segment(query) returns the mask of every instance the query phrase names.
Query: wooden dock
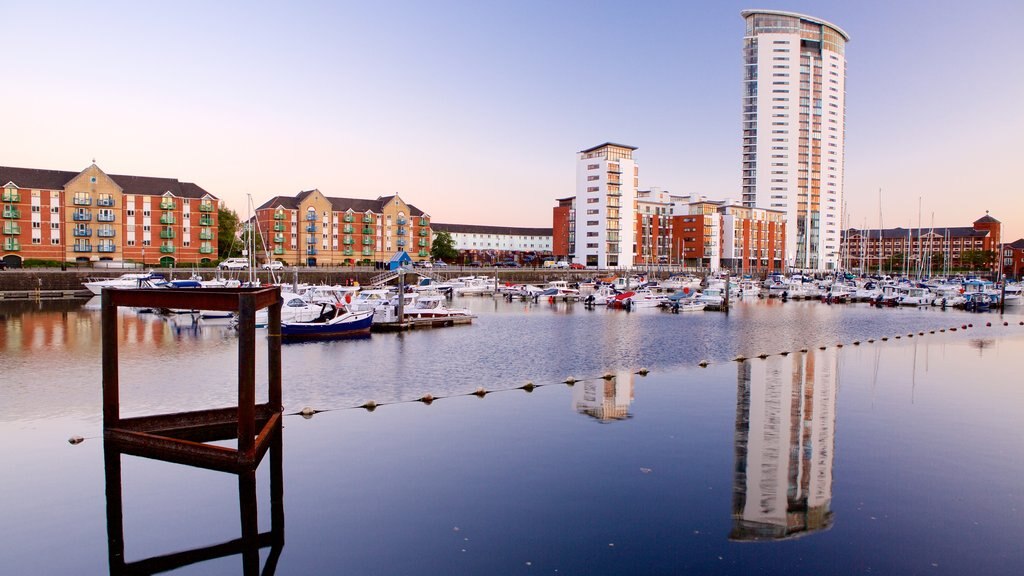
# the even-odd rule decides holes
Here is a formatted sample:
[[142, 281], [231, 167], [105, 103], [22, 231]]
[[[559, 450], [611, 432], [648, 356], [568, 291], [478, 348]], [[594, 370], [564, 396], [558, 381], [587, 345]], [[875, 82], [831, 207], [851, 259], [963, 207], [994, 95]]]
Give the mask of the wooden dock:
[[445, 327], [459, 325], [471, 324], [475, 316], [460, 316], [462, 317], [440, 318], [408, 319], [401, 322], [376, 322], [371, 325], [371, 332], [395, 332], [419, 329]]
[[16, 290], [0, 291], [0, 300], [42, 300], [91, 298], [93, 295], [91, 291], [82, 289], [83, 290]]

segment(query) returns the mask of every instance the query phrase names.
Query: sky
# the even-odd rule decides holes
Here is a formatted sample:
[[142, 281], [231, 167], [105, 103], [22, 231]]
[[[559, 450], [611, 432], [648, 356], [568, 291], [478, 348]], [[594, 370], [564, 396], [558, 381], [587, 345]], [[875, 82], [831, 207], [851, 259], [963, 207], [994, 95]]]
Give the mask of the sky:
[[1024, 237], [1024, 200], [1018, 142], [1024, 131], [1024, 43], [1019, 41], [1024, 1], [793, 1], [767, 4], [729, 1], [567, 1], [195, 2], [61, 2], [0, 0], [0, 19], [4, 24], [0, 102], [0, 165], [81, 171], [94, 159], [108, 173], [168, 177], [195, 182], [245, 216], [249, 194], [257, 205], [272, 197], [317, 188], [329, 196], [368, 198], [397, 193], [441, 223], [550, 227], [556, 198], [574, 195], [576, 152], [607, 141], [636, 145], [641, 188], [656, 186], [674, 193], [740, 199], [742, 47], [744, 24], [739, 11], [750, 8], [796, 11], [829, 21], [848, 32], [845, 194], [849, 225], [896, 227], [922, 226], [967, 226], [988, 211], [1003, 223], [1003, 241]]

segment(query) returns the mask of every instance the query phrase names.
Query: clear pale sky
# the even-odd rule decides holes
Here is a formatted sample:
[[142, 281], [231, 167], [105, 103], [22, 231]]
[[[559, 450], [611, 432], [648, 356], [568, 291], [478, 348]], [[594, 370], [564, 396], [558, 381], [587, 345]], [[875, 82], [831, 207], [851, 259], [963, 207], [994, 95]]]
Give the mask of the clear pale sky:
[[1004, 241], [1024, 237], [1024, 197], [1020, 140], [1024, 134], [1024, 1], [795, 1], [780, 3], [651, 1], [361, 2], [36, 2], [0, 3], [4, 32], [0, 102], [0, 165], [83, 170], [94, 157], [106, 172], [177, 178], [198, 183], [244, 215], [248, 192], [257, 204], [273, 196], [317, 187], [329, 196], [372, 197], [396, 192], [441, 222], [550, 227], [554, 199], [574, 194], [575, 152], [609, 140], [636, 146], [642, 186], [720, 198], [739, 198], [743, 8], [791, 10], [831, 21], [848, 32], [846, 195], [851, 226], [878, 226], [878, 188], [882, 189], [883, 226], [917, 226], [919, 197], [926, 226], [968, 225], [987, 211], [1004, 223]]

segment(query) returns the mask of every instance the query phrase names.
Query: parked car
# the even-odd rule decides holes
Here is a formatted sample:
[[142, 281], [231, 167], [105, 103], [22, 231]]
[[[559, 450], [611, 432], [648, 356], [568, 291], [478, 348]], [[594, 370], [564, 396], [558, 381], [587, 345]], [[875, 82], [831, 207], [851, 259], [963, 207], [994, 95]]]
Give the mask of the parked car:
[[585, 269], [585, 266], [581, 263], [571, 263], [569, 267], [570, 269], [577, 270]]
[[437, 260], [439, 261], [434, 262], [434, 266], [437, 267], [448, 267], [448, 264], [441, 260]]
[[425, 268], [432, 268], [433, 264], [429, 261], [415, 261], [413, 264], [414, 267]]
[[284, 268], [284, 264], [280, 261], [269, 261], [263, 264], [262, 268], [266, 270], [280, 270]]
[[555, 265], [556, 268], [565, 269], [569, 269], [570, 265], [568, 261], [557, 261]]
[[218, 264], [218, 268], [222, 269], [239, 270], [243, 270], [249, 267], [248, 258], [229, 258]]
[[513, 260], [502, 261], [497, 263], [496, 266], [499, 267], [517, 268], [522, 266], [519, 263]]
[[545, 268], [555, 268], [556, 266], [556, 261], [552, 260], [546, 260], [545, 262], [544, 260], [542, 267]]

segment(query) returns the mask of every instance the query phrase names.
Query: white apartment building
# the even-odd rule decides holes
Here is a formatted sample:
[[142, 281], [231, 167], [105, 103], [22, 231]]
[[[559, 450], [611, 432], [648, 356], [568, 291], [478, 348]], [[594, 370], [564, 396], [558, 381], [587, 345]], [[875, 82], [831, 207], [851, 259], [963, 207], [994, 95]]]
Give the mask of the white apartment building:
[[742, 200], [745, 206], [777, 209], [787, 213], [786, 266], [807, 269], [836, 269], [839, 260], [842, 219], [845, 134], [845, 46], [850, 38], [842, 29], [826, 21], [797, 13], [768, 10], [746, 10], [740, 13], [746, 22], [744, 53]]
[[607, 142], [597, 146], [580, 151], [578, 155], [576, 178], [577, 183], [575, 207], [575, 247], [574, 262], [604, 268], [632, 265], [634, 250], [634, 208], [638, 185], [638, 167], [633, 158], [636, 147]]

